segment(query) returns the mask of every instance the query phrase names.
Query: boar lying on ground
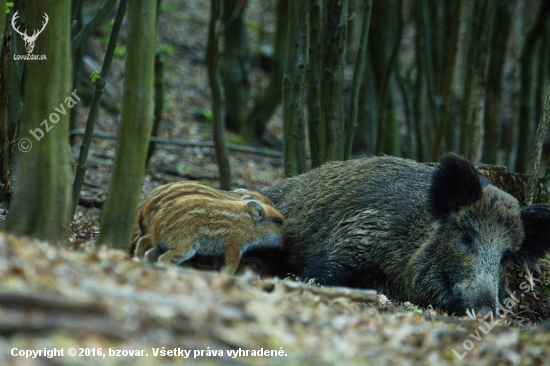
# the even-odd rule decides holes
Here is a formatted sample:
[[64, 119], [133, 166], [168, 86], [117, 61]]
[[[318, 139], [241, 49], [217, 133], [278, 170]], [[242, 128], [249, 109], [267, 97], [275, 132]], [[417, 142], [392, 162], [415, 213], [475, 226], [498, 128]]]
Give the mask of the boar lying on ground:
[[286, 180], [280, 184], [260, 190], [270, 198], [287, 220], [292, 222], [285, 231], [285, 252], [288, 270], [307, 278], [315, 278], [318, 283], [377, 289], [398, 300], [408, 301], [425, 306], [429, 304], [462, 315], [467, 308], [479, 311], [498, 311], [499, 297], [505, 296], [505, 289], [500, 280], [503, 261], [509, 258], [522, 263], [530, 262], [542, 256], [550, 247], [550, 207], [542, 204], [520, 207], [517, 200], [479, 176], [470, 162], [456, 155], [450, 154], [443, 157], [438, 167], [434, 168], [413, 161], [391, 157], [375, 157], [327, 164], [306, 174]]
[[138, 222], [135, 239], [130, 250], [131, 256], [144, 257], [150, 262], [160, 261], [169, 264], [183, 264], [197, 255], [208, 256], [215, 258], [222, 257], [227, 271], [233, 274], [237, 271], [242, 254], [251, 248], [282, 246], [284, 220], [282, 215], [277, 211], [269, 199], [256, 192], [241, 190], [234, 192], [220, 191], [204, 185], [192, 182], [177, 182], [156, 188], [141, 203], [138, 210]]

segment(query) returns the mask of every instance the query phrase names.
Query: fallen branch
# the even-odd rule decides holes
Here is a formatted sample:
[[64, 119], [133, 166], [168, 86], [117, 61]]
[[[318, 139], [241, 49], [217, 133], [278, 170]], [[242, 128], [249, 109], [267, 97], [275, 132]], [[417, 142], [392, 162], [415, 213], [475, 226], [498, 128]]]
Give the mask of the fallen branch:
[[33, 334], [61, 329], [77, 332], [83, 334], [90, 334], [97, 333], [109, 338], [117, 340], [124, 340], [129, 338], [130, 332], [127, 331], [122, 323], [114, 319], [92, 316], [94, 317], [69, 316], [56, 314], [48, 315], [41, 317], [25, 314], [22, 311], [12, 310], [7, 312], [0, 322], [0, 335], [5, 336], [9, 336], [14, 333], [27, 332]]
[[80, 206], [92, 208], [99, 208], [101, 209], [104, 203], [104, 200], [94, 199], [90, 198], [86, 198], [79, 196], [78, 199], [78, 205]]
[[31, 293], [23, 293], [0, 291], [0, 306], [21, 309], [38, 309], [48, 311], [69, 312], [74, 313], [97, 314], [104, 314], [107, 312], [105, 305], [95, 301], [85, 301], [73, 300], [61, 297], [58, 295], [42, 295]]
[[[282, 284], [287, 292], [299, 290], [310, 292], [314, 294], [330, 298], [345, 297], [353, 301], [367, 301], [371, 302], [377, 300], [377, 291], [368, 289], [356, 289], [338, 286], [324, 287], [313, 285], [292, 281], [273, 281], [273, 285]], [[270, 284], [267, 280], [266, 284]]]
[[[206, 147], [213, 148], [215, 144], [211, 141], [185, 141], [174, 139], [155, 137], [151, 137], [149, 141], [164, 144], [186, 147]], [[278, 158], [282, 158], [283, 156], [282, 152], [267, 149], [236, 145], [237, 144], [228, 143], [228, 149], [234, 151], [244, 153], [250, 153], [263, 156]], [[117, 135], [98, 131], [95, 131], [93, 136], [102, 139], [113, 140], [117, 140]], [[70, 136], [79, 135], [84, 135], [84, 130], [80, 129], [70, 131]]]

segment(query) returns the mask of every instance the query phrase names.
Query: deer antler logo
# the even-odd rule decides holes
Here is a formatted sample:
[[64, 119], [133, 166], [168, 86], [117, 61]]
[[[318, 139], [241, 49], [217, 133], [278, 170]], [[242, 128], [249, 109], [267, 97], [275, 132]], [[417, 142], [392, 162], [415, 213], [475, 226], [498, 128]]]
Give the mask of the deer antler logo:
[[28, 54], [32, 53], [35, 45], [35, 42], [38, 36], [45, 28], [47, 24], [49, 19], [47, 14], [45, 13], [44, 17], [45, 21], [43, 24], [42, 29], [38, 31], [35, 29], [31, 37], [26, 34], [27, 30], [21, 32], [18, 28], [15, 23], [16, 19], [19, 18], [17, 10], [12, 19], [11, 23], [13, 28], [17, 33], [21, 35], [25, 43], [25, 47]]

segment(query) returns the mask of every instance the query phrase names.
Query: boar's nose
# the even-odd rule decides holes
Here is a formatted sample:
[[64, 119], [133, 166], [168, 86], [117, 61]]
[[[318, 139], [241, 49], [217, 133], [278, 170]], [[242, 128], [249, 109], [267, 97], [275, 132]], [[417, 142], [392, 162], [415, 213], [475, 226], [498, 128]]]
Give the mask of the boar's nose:
[[476, 314], [480, 313], [484, 318], [492, 311], [495, 318], [498, 310], [497, 290], [487, 289], [491, 286], [483, 286], [475, 282], [473, 283], [460, 283], [455, 285], [453, 289], [453, 294], [462, 301], [459, 302], [464, 306], [463, 311], [473, 312]]
[[491, 292], [493, 291], [483, 291], [479, 293], [479, 295], [473, 302], [473, 308], [476, 313], [481, 313], [482, 317], [487, 317], [491, 312], [495, 318], [498, 310], [498, 304], [497, 300], [496, 295]]

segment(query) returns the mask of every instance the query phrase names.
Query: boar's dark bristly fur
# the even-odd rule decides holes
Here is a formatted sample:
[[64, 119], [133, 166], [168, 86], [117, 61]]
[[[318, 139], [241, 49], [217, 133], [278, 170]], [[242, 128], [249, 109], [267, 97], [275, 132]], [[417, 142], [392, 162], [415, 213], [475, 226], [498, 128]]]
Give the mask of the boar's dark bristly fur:
[[398, 300], [408, 301], [425, 306], [429, 304], [460, 315], [467, 309], [495, 311], [506, 290], [500, 282], [503, 261], [508, 258], [520, 261], [531, 261], [542, 256], [550, 247], [550, 210], [548, 205], [533, 205], [521, 208], [515, 198], [480, 178], [471, 162], [453, 154], [442, 157], [440, 164], [435, 168], [409, 160], [391, 157], [366, 158], [343, 162], [328, 163], [308, 173], [261, 190], [291, 223], [285, 232], [285, 259], [289, 266], [288, 270], [307, 278], [315, 278], [318, 283], [377, 289]]

